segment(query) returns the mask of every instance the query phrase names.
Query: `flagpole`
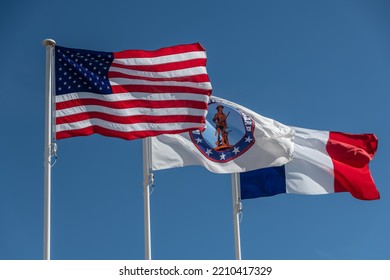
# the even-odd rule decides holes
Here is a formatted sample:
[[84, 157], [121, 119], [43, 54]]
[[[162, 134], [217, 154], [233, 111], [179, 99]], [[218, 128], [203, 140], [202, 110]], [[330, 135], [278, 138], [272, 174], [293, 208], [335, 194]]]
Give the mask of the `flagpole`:
[[50, 221], [51, 219], [51, 172], [52, 140], [52, 120], [53, 100], [52, 100], [54, 80], [54, 51], [55, 41], [51, 39], [45, 39], [42, 43], [46, 49], [46, 87], [45, 110], [45, 135], [44, 158], [44, 223], [43, 258], [45, 260], [51, 260], [50, 251], [51, 235], [50, 237], [51, 225]]
[[151, 260], [151, 241], [150, 220], [150, 187], [153, 183], [153, 175], [151, 169], [152, 162], [151, 147], [151, 139], [152, 138], [148, 137], [143, 139], [143, 162], [144, 184], [144, 231], [145, 253], [145, 260]]
[[240, 186], [239, 173], [232, 173], [232, 186], [233, 208], [233, 221], [234, 227], [235, 249], [235, 259], [237, 260], [241, 260], [241, 254], [240, 233], [240, 216], [242, 209], [241, 199], [240, 194]]

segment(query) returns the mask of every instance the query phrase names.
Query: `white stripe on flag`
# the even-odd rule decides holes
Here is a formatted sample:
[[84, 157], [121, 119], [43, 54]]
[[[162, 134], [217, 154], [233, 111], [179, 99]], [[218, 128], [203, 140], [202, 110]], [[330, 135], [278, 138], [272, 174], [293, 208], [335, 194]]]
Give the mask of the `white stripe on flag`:
[[113, 63], [118, 63], [126, 65], [155, 65], [168, 63], [185, 61], [195, 59], [203, 59], [207, 58], [205, 52], [201, 51], [196, 51], [192, 52], [188, 52], [180, 54], [164, 55], [164, 56], [145, 58], [124, 58], [120, 59], [118, 58], [114, 59]]
[[107, 114], [115, 116], [133, 116], [140, 115], [157, 116], [180, 115], [204, 116], [204, 110], [199, 109], [185, 108], [146, 108], [142, 107], [122, 109], [115, 109], [102, 106], [94, 105], [86, 105], [84, 106], [78, 106], [56, 111], [56, 117], [62, 117], [69, 116], [82, 113], [94, 112], [98, 112]]

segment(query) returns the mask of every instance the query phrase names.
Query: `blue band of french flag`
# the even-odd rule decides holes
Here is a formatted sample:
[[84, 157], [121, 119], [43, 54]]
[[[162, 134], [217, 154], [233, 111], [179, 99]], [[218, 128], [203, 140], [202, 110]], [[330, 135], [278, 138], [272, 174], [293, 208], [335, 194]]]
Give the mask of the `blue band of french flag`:
[[240, 174], [241, 186], [241, 198], [245, 199], [275, 195], [282, 193], [305, 194], [326, 194], [340, 192], [350, 192], [356, 199], [369, 200], [379, 199], [380, 195], [369, 170], [369, 162], [373, 159], [379, 142], [374, 134], [352, 134], [304, 129], [295, 127], [295, 148], [293, 160], [284, 166], [261, 169]]

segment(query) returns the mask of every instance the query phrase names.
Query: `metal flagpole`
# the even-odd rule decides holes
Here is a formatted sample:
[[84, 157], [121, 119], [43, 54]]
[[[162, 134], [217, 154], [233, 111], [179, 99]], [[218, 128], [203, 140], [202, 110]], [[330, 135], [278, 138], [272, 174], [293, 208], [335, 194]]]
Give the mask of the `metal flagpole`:
[[151, 139], [152, 138], [148, 137], [143, 139], [143, 162], [144, 184], [144, 231], [145, 253], [145, 260], [151, 260], [151, 241], [150, 220], [150, 186], [153, 185], [153, 174], [151, 168], [152, 161], [151, 148]]
[[44, 158], [44, 229], [43, 252], [43, 260], [50, 260], [50, 230], [51, 208], [51, 160], [54, 146], [52, 140], [52, 118], [53, 102], [52, 98], [54, 81], [54, 51], [55, 41], [50, 39], [45, 39], [42, 43], [46, 49], [46, 89], [45, 112], [45, 135]]
[[235, 248], [235, 259], [237, 260], [241, 260], [241, 254], [240, 233], [240, 215], [242, 211], [242, 207], [240, 193], [240, 184], [239, 173], [232, 173], [232, 186], [233, 208], [233, 220], [234, 226]]

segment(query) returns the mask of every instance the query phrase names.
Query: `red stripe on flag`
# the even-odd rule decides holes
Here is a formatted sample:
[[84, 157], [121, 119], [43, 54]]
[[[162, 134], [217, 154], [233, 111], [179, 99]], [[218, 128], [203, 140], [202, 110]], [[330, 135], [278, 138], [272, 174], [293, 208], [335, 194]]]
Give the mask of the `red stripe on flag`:
[[156, 57], [174, 54], [184, 53], [188, 52], [199, 51], [205, 51], [205, 49], [198, 43], [193, 43], [195, 44], [180, 45], [169, 47], [167, 47], [152, 51], [140, 50], [128, 50], [117, 52], [114, 53], [114, 55], [115, 59], [126, 58], [137, 58]]
[[[161, 134], [161, 131], [146, 130], [142, 130], [127, 132], [116, 131], [108, 129], [98, 126], [92, 126], [81, 129], [66, 131], [61, 131], [56, 133], [56, 137], [58, 140], [77, 136], [87, 136], [96, 133], [104, 136], [120, 138], [127, 140], [131, 140], [136, 139], [147, 137], [154, 136]], [[168, 130], [164, 131], [164, 134], [175, 134], [185, 132], [189, 129], [183, 129], [181, 130]]]
[[185, 92], [188, 93], [201, 94], [210, 96], [211, 94], [211, 89], [206, 89], [208, 90], [203, 89], [181, 86], [173, 86], [151, 85], [114, 85], [116, 86], [112, 86], [112, 92], [115, 93], [137, 92], [154, 93], [181, 93]]
[[167, 81], [188, 82], [199, 82], [197, 83], [209, 82], [209, 78], [207, 74], [202, 74], [190, 76], [177, 77], [169, 78], [165, 78], [149, 77], [133, 75], [129, 75], [119, 72], [114, 71], [110, 71], [108, 75], [110, 79], [119, 78], [135, 79], [139, 80], [152, 81]]
[[335, 192], [349, 192], [355, 197], [359, 199], [368, 200], [379, 199], [380, 195], [375, 185], [369, 169], [369, 163], [374, 156], [378, 145], [378, 140], [374, 134], [351, 134], [335, 132], [329, 132], [329, 139], [326, 148], [328, 153], [332, 160], [334, 168], [334, 184]]
[[105, 113], [99, 112], [87, 112], [61, 117], [56, 117], [56, 123], [57, 125], [76, 122], [91, 119], [99, 119], [114, 123], [123, 124], [151, 123], [201, 123], [205, 124], [205, 117], [201, 116], [181, 115], [173, 115], [165, 116], [162, 119], [161, 116], [139, 115], [125, 116], [117, 116]]

